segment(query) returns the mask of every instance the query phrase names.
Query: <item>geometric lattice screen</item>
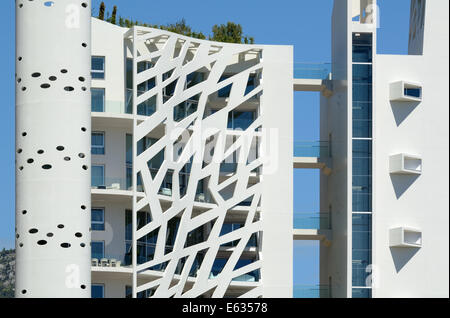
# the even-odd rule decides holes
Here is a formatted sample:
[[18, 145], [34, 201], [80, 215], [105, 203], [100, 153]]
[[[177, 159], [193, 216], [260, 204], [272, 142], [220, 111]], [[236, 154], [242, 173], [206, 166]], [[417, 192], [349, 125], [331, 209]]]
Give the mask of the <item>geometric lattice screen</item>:
[[[136, 292], [145, 297], [224, 297], [240, 287], [237, 297], [258, 297], [262, 295], [260, 271], [261, 266], [260, 255], [262, 239], [260, 213], [261, 195], [260, 172], [264, 161], [258, 156], [261, 140], [261, 105], [263, 98], [262, 82], [263, 76], [263, 49], [255, 46], [218, 43], [194, 39], [156, 29], [135, 27], [124, 36], [133, 56], [133, 112], [136, 116], [142, 107], [154, 108], [149, 116], [137, 116], [133, 128], [133, 169], [134, 181], [133, 212], [134, 233], [133, 244], [133, 284]], [[239, 110], [254, 109], [254, 117], [246, 121], [245, 130], [233, 130], [239, 123]], [[239, 219], [240, 226], [227, 231], [223, 230], [229, 220]], [[242, 277], [253, 277], [250, 282]], [[259, 244], [248, 244], [255, 241]]]

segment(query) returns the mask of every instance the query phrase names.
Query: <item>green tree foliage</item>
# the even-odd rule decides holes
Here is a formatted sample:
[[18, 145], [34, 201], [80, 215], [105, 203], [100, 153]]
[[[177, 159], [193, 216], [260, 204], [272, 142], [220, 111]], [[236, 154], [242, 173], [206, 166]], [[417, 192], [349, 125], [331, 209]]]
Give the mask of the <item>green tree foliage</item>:
[[101, 2], [100, 6], [99, 11], [98, 19], [103, 20], [104, 20], [105, 10], [105, 6], [104, 2]]
[[[108, 12], [106, 21], [113, 24], [117, 24], [122, 27], [131, 28], [134, 26], [139, 26], [156, 28], [191, 37], [199, 39], [206, 39], [207, 37], [201, 32], [192, 31], [191, 27], [186, 22], [184, 18], [174, 24], [162, 25], [155, 25], [144, 23], [121, 17], [120, 15], [117, 22], [117, 6], [114, 6], [111, 18]], [[253, 44], [254, 41], [253, 37], [243, 37], [242, 25], [231, 22], [228, 22], [227, 25], [215, 25], [213, 28], [213, 35], [208, 37], [211, 40], [220, 42]], [[100, 5], [98, 18], [101, 20], [105, 20], [105, 5], [103, 1]]]
[[109, 23], [116, 24], [117, 8], [117, 6], [114, 6], [113, 9], [111, 20], [111, 22]]
[[238, 43], [253, 44], [254, 42], [254, 37], [243, 36], [243, 32], [241, 24], [236, 24], [232, 22], [228, 22], [227, 24], [218, 25], [214, 25], [212, 30], [213, 34], [210, 40], [221, 42], [232, 43]]

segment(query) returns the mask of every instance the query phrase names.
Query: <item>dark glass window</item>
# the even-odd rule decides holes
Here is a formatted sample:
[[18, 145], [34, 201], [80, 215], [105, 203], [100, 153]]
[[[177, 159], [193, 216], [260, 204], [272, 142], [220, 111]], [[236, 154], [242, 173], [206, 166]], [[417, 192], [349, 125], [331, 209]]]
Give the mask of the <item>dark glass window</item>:
[[352, 207], [353, 212], [370, 212], [372, 209], [372, 202], [371, 198], [372, 190], [372, 144], [371, 140], [353, 140], [353, 160], [352, 195], [353, 198]]
[[421, 98], [421, 91], [423, 91], [419, 88], [405, 88], [404, 93], [405, 96], [413, 97], [417, 98]]
[[104, 212], [105, 212], [103, 208], [92, 208], [91, 211], [91, 229], [94, 231], [104, 231], [105, 229], [105, 216]]
[[103, 88], [91, 88], [91, 111], [94, 112], [105, 112], [105, 89]]
[[104, 242], [102, 241], [92, 241], [91, 244], [91, 257], [100, 260], [103, 258], [104, 258]]
[[227, 127], [228, 129], [239, 130], [245, 130], [255, 121], [256, 115], [255, 111], [233, 111], [228, 114], [228, 120]]
[[105, 57], [99, 56], [93, 56], [91, 59], [91, 75], [92, 79], [105, 79]]
[[[141, 299], [148, 298], [154, 295], [155, 291], [155, 289], [151, 289], [147, 290], [140, 292], [137, 293], [136, 297]], [[125, 298], [132, 298], [132, 287], [130, 286], [126, 286], [125, 294]]]
[[352, 219], [352, 286], [356, 286], [364, 287], [371, 284], [367, 276], [371, 275], [371, 270], [367, 270], [367, 267], [372, 264], [371, 254], [372, 244], [372, 216], [369, 214], [353, 214]]
[[[137, 263], [140, 264], [153, 260], [156, 245], [159, 229], [153, 231], [145, 236], [139, 239], [137, 243]], [[126, 209], [125, 218], [125, 238], [126, 242], [125, 261], [125, 265], [130, 265], [132, 262], [132, 247], [131, 243], [132, 235], [132, 211]], [[151, 222], [151, 217], [150, 213], [146, 212], [138, 212], [137, 219], [137, 228], [138, 230], [147, 224]]]
[[190, 88], [202, 82], [206, 79], [205, 73], [199, 72], [194, 72], [189, 74], [188, 73], [186, 80], [186, 89]]
[[91, 287], [91, 298], [104, 298], [104, 285], [100, 284], [92, 284]]
[[105, 153], [105, 133], [103, 132], [92, 132], [91, 135], [91, 154], [96, 155], [104, 155]]
[[352, 291], [352, 298], [371, 298], [372, 296], [372, 289], [368, 288], [353, 288]]
[[250, 74], [249, 77], [246, 88], [245, 93], [246, 96], [248, 94], [255, 89], [257, 85], [256, 84], [256, 75], [254, 74]]
[[372, 63], [372, 35], [371, 33], [353, 33], [353, 62], [368, 63]]
[[[218, 97], [221, 98], [225, 98], [229, 97], [231, 92], [232, 84], [229, 84], [218, 91]], [[231, 77], [231, 75], [222, 75], [219, 80], [219, 83]]]
[[180, 122], [187, 117], [193, 114], [197, 111], [198, 105], [198, 99], [190, 99], [186, 101], [181, 103], [174, 107], [174, 113], [173, 111], [174, 121]]

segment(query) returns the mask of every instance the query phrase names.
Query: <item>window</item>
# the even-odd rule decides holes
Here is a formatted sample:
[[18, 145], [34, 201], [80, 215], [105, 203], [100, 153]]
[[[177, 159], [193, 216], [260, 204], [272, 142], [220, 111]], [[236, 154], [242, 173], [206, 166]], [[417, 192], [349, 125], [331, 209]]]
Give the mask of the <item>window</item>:
[[352, 167], [353, 171], [352, 182], [352, 210], [355, 212], [368, 212], [372, 211], [372, 144], [370, 140], [353, 140], [353, 162]]
[[94, 258], [101, 260], [103, 257], [104, 259], [104, 241], [92, 241], [91, 244], [91, 257]]
[[[245, 95], [249, 94], [251, 92], [257, 87], [257, 75], [255, 74], [250, 74], [249, 77], [246, 88], [245, 93]], [[256, 95], [255, 96], [256, 98]]]
[[[146, 290], [137, 293], [137, 298], [148, 298], [154, 295], [155, 291], [155, 289], [148, 289], [150, 290]], [[126, 286], [125, 294], [125, 298], [132, 298], [132, 287], [130, 286]]]
[[372, 33], [353, 33], [353, 63], [372, 63]]
[[94, 155], [104, 155], [105, 153], [105, 133], [103, 132], [92, 132], [91, 139], [91, 153]]
[[[133, 60], [127, 57], [126, 64], [126, 106], [125, 112], [129, 114], [133, 114]], [[156, 94], [145, 101], [137, 105], [137, 114], [144, 116], [151, 116], [156, 110]], [[152, 78], [138, 85], [137, 90], [137, 97], [148, 91], [156, 86], [156, 79]], [[137, 63], [138, 73], [142, 72], [151, 68], [154, 66], [154, 63], [146, 61], [142, 61]]]
[[352, 286], [363, 287], [367, 286], [366, 282], [371, 274], [371, 271], [368, 271], [368, 266], [372, 264], [371, 254], [372, 244], [372, 216], [369, 214], [357, 214], [353, 213], [352, 218]]
[[[221, 98], [225, 98], [229, 97], [231, 92], [232, 84], [229, 84], [218, 91], [218, 97]], [[233, 75], [222, 75], [219, 80], [219, 83], [231, 77]]]
[[[137, 243], [137, 263], [142, 264], [152, 260], [154, 255], [158, 233], [159, 229], [154, 231], [139, 239]], [[125, 215], [125, 257], [124, 259], [125, 265], [131, 265], [132, 261], [132, 247], [131, 243], [132, 237], [132, 210], [126, 210]], [[137, 228], [138, 230], [147, 224], [151, 222], [151, 217], [150, 213], [142, 211], [137, 213]]]
[[102, 284], [92, 284], [91, 287], [91, 298], [104, 298], [104, 285]]
[[229, 129], [238, 130], [246, 130], [255, 120], [256, 116], [256, 112], [254, 111], [233, 111], [228, 114], [228, 123], [227, 128]]
[[178, 121], [176, 122], [182, 121], [182, 120], [196, 112], [198, 107], [198, 102], [200, 95], [197, 95], [181, 103], [174, 107], [174, 121]]
[[[228, 261], [228, 259], [222, 258], [216, 258], [211, 269], [210, 278], [214, 278], [220, 274]], [[238, 277], [233, 278], [233, 281], [243, 281], [252, 282], [259, 281], [260, 275], [259, 270], [256, 270], [249, 272]], [[253, 259], [239, 259], [234, 268], [234, 270], [247, 266], [257, 261]]]
[[188, 73], [186, 80], [186, 89], [190, 88], [206, 80], [207, 77], [205, 73], [201, 72], [194, 72], [189, 74]]
[[[221, 236], [225, 235], [241, 228], [245, 225], [244, 224], [238, 223], [224, 223], [221, 230], [220, 235]], [[256, 247], [257, 245], [257, 238], [256, 233], [253, 233], [248, 242], [246, 246], [247, 247]], [[230, 242], [223, 244], [223, 246], [232, 247], [236, 246], [239, 242], [239, 240], [231, 242]]]
[[92, 165], [91, 180], [91, 186], [94, 188], [105, 188], [105, 170], [103, 165]]
[[94, 112], [104, 112], [105, 110], [105, 89], [103, 88], [91, 88], [91, 111]]
[[368, 288], [352, 288], [352, 298], [372, 298], [372, 289]]
[[404, 95], [409, 97], [420, 98], [422, 97], [422, 93], [420, 88], [405, 88], [404, 91]]
[[105, 213], [104, 208], [92, 208], [91, 211], [91, 227], [93, 231], [104, 231], [105, 229]]
[[[132, 134], [126, 134], [126, 188], [130, 190], [132, 189], [132, 182], [133, 178], [132, 165], [133, 165], [132, 158]], [[159, 154], [149, 161], [149, 167], [154, 178], [161, 164], [164, 159], [164, 149]], [[137, 155], [139, 155], [146, 150], [152, 145], [158, 141], [157, 139], [145, 137], [138, 141], [137, 146]], [[142, 182], [141, 178], [137, 177], [137, 191], [143, 191]]]
[[105, 57], [97, 56], [93, 56], [91, 59], [91, 75], [92, 79], [105, 79]]

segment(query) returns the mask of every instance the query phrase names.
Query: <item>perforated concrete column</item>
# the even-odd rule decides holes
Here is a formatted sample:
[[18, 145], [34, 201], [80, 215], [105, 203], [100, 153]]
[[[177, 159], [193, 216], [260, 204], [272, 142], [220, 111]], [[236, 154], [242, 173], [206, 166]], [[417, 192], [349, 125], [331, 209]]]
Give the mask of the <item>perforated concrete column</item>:
[[90, 297], [90, 134], [91, 130], [90, 113], [91, 0], [16, 0], [16, 194], [16, 297]]

